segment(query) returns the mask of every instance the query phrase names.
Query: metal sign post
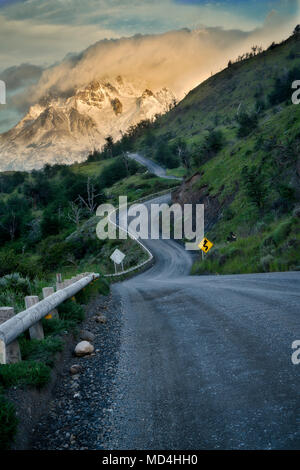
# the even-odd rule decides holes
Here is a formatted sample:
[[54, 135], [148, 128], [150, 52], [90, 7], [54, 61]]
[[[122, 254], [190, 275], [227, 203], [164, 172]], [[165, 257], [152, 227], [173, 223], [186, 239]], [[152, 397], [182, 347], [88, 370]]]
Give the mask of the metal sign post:
[[110, 257], [110, 258], [114, 263], [115, 270], [115, 274], [117, 274], [117, 265], [121, 264], [123, 273], [124, 269], [123, 261], [126, 255], [119, 250], [117, 248], [112, 254]]

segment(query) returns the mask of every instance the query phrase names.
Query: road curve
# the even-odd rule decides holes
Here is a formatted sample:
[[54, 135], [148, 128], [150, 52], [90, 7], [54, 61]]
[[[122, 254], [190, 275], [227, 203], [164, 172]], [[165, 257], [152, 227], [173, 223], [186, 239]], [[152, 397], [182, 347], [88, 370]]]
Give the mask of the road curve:
[[181, 178], [170, 175], [167, 175], [166, 170], [159, 165], [155, 162], [137, 153], [127, 153], [128, 157], [136, 161], [142, 165], [147, 167], [149, 171], [157, 176], [162, 177], [168, 179], [181, 180]]
[[170, 240], [146, 240], [145, 244], [155, 256], [156, 262], [151, 269], [127, 281], [113, 285], [113, 296], [121, 302], [123, 321], [118, 366], [113, 393], [115, 398], [109, 419], [110, 439], [105, 448], [112, 449], [184, 450], [189, 449], [300, 449], [300, 418], [299, 381], [300, 367], [292, 364], [292, 342], [300, 338], [300, 272], [219, 276], [189, 276], [192, 257], [182, 246]]

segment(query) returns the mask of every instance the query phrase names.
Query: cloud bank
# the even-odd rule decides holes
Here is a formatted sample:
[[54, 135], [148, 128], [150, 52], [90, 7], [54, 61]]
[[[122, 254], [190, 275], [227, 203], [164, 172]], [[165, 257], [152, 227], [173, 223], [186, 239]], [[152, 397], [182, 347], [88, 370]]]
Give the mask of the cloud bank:
[[[35, 67], [27, 64], [5, 70], [8, 90], [14, 90], [8, 97], [8, 105], [1, 110], [0, 132], [7, 130], [18, 122], [30, 105], [34, 104], [50, 92], [60, 95], [70, 94], [76, 88], [84, 86], [93, 80], [114, 77], [119, 75], [136, 80], [140, 79], [150, 88], [155, 90], [165, 86], [171, 88], [180, 100], [191, 89], [210, 76], [226, 66], [229, 59], [235, 59], [239, 54], [248, 51], [254, 43], [266, 47], [273, 41], [280, 41], [289, 35], [300, 18], [289, 14], [297, 5], [296, 0], [275, 0], [267, 4], [279, 7], [270, 11], [265, 19], [254, 9], [256, 2], [246, 2], [252, 5], [253, 14], [243, 17], [240, 10], [233, 12], [232, 1], [225, 2], [232, 8], [224, 8], [224, 2], [194, 2], [188, 7], [184, 1], [160, 0], [143, 1], [139, 0], [88, 0], [84, 2], [77, 0], [62, 2], [58, 0], [29, 0], [21, 3], [17, 2], [6, 8], [0, 8], [0, 36], [2, 47], [0, 53], [0, 64], [18, 63], [18, 57], [39, 65]], [[195, 26], [190, 29], [175, 29], [161, 33], [157, 31], [181, 25]], [[128, 37], [129, 32], [141, 31], [146, 32], [156, 32]], [[94, 44], [81, 52], [69, 53], [88, 46]], [[57, 63], [60, 54], [66, 58]], [[49, 68], [49, 61], [57, 64]], [[264, 2], [259, 2], [259, 13]], [[30, 75], [34, 86], [30, 86]], [[119, 38], [123, 32], [125, 37]]]
[[133, 37], [110, 40], [101, 40], [81, 53], [67, 58], [59, 64], [44, 71], [40, 80], [30, 93], [30, 101], [36, 102], [50, 91], [59, 94], [71, 92], [75, 88], [81, 87], [95, 79], [108, 79], [121, 74], [131, 79], [143, 79], [149, 87], [155, 90], [164, 86], [171, 88], [179, 98], [202, 81], [226, 66], [229, 59], [235, 59], [240, 53], [248, 51], [254, 43], [266, 47], [274, 40], [280, 40], [290, 35], [295, 23], [283, 24], [281, 17], [273, 10], [268, 16], [263, 26], [252, 31], [247, 32], [236, 29], [232, 30], [225, 30], [219, 27], [209, 28], [200, 28], [195, 30], [183, 29], [156, 35], [137, 35]]
[[261, 27], [268, 12], [273, 9], [277, 11], [283, 24], [296, 15], [298, 0], [196, 0], [83, 0], [36, 0], [2, 1], [2, 9], [0, 4], [0, 67], [6, 68], [12, 65], [17, 65], [24, 61], [40, 65], [50, 65], [72, 51], [77, 52], [104, 38], [130, 37], [138, 33], [147, 34], [156, 34], [187, 27], [192, 30], [201, 27], [222, 27], [228, 30], [237, 29], [248, 31]]

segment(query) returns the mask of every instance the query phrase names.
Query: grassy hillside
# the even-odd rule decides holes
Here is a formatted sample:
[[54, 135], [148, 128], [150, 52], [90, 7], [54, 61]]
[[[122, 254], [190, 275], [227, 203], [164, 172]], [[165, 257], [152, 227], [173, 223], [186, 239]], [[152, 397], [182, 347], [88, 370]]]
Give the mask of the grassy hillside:
[[[117, 245], [126, 253], [124, 267], [129, 268], [142, 260], [145, 254], [132, 240], [124, 241], [113, 240], [101, 241], [96, 237], [96, 227], [98, 220], [95, 216], [96, 209], [100, 203], [118, 203], [118, 196], [127, 194], [129, 202], [174, 185], [173, 181], [159, 179], [131, 160], [113, 153], [107, 156], [104, 152], [91, 155], [87, 162], [70, 166], [58, 165], [52, 167], [46, 166], [43, 170], [30, 173], [1, 173], [0, 178], [0, 277], [17, 272], [30, 280], [52, 281], [56, 271], [62, 272], [63, 276], [68, 277], [76, 273], [90, 271], [109, 273], [113, 271], [113, 264], [108, 258]], [[18, 311], [21, 307], [16, 298], [14, 305]]]
[[[181, 138], [190, 145], [196, 144], [195, 151], [199, 148], [208, 130], [225, 126], [229, 142], [235, 135], [233, 131], [236, 126], [237, 113], [256, 111], [257, 107], [262, 108], [268, 106], [268, 95], [274, 88], [276, 78], [285, 78], [289, 70], [300, 67], [300, 42], [299, 35], [294, 35], [284, 42], [248, 59], [235, 63], [208, 79], [189, 93], [186, 98], [168, 113], [157, 120], [154, 125], [153, 132], [155, 138], [150, 147], [154, 148], [158, 137], [164, 137], [171, 145], [176, 139]], [[150, 140], [145, 133], [137, 142], [137, 146], [146, 148]]]
[[[200, 256], [193, 268], [193, 273], [232, 273], [300, 269], [300, 212], [299, 208], [300, 194], [300, 106], [291, 104], [292, 82], [300, 78], [300, 34], [295, 34], [279, 45], [273, 44], [269, 49], [244, 60], [229, 64], [228, 68], [210, 78], [189, 93], [186, 98], [167, 114], [161, 117], [154, 123], [135, 130], [132, 147], [170, 168], [179, 167], [174, 171], [185, 175], [187, 179], [180, 190], [173, 199], [180, 202], [194, 202], [205, 203], [206, 235], [215, 243], [214, 247], [204, 260]], [[236, 242], [230, 243], [230, 231], [238, 237]]]

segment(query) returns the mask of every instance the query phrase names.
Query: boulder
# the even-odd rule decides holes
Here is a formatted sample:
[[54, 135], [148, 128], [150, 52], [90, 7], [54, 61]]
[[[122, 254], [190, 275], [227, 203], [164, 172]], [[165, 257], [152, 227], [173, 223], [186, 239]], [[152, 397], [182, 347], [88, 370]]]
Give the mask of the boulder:
[[79, 357], [80, 357], [92, 354], [94, 351], [94, 347], [90, 342], [86, 341], [81, 341], [83, 342], [78, 343], [76, 347], [75, 348], [75, 355]]
[[82, 373], [82, 367], [80, 365], [76, 364], [75, 364], [70, 367], [70, 374], [72, 375], [76, 375], [80, 373], [81, 371]]
[[83, 341], [93, 342], [95, 339], [95, 335], [93, 333], [86, 330], [81, 330], [80, 333], [80, 339], [85, 340]]

